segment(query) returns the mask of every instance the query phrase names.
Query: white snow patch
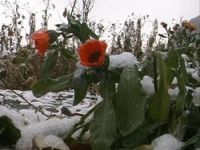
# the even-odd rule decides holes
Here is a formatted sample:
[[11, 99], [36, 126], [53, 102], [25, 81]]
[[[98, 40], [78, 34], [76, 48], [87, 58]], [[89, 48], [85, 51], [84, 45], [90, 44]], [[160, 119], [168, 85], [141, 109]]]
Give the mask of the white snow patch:
[[137, 59], [132, 53], [128, 52], [124, 52], [118, 55], [110, 55], [109, 58], [109, 68], [107, 69], [112, 70], [118, 68], [128, 67], [132, 68], [137, 64], [139, 63]]
[[8, 107], [2, 106], [0, 106], [0, 117], [5, 116], [6, 116], [12, 120], [14, 124], [18, 128], [24, 127], [27, 123], [27, 121], [20, 115], [15, 111], [7, 108]]
[[[72, 105], [73, 102], [74, 92], [73, 90], [54, 93], [50, 92], [47, 94], [39, 98], [34, 97], [31, 91], [20, 91], [14, 90], [19, 94], [24, 97], [27, 101], [33, 105], [38, 106], [46, 115], [51, 115], [50, 119], [49, 119], [38, 111], [37, 111], [23, 99], [19, 96], [14, 93], [10, 90], [0, 90], [0, 94], [1, 104], [6, 106], [0, 106], [0, 117], [5, 115], [12, 119], [16, 127], [20, 129], [22, 136], [18, 141], [16, 145], [16, 149], [21, 150], [30, 150], [32, 147], [32, 141], [36, 136], [40, 135], [45, 137], [51, 135], [61, 137], [66, 134], [70, 132], [75, 124], [80, 121], [80, 116], [85, 114], [89, 111], [98, 103], [103, 99], [99, 96], [93, 95], [87, 93], [86, 97], [77, 105], [75, 106]], [[73, 115], [74, 116], [68, 116], [61, 113], [61, 108], [66, 106]], [[13, 108], [11, 109], [8, 108]]]
[[184, 143], [180, 141], [175, 137], [171, 134], [165, 134], [153, 140], [151, 144], [152, 144], [153, 148], [153, 150], [179, 150], [184, 144]]
[[45, 148], [50, 147], [53, 149], [56, 148], [54, 149], [65, 150], [70, 150], [68, 146], [64, 143], [62, 139], [56, 136], [51, 135], [44, 137], [40, 135], [39, 135], [34, 138], [34, 142], [37, 147], [41, 149]]
[[66, 132], [70, 132], [73, 128], [73, 127], [80, 119], [80, 117], [76, 116], [75, 117], [69, 118], [60, 119], [56, 118], [52, 118], [48, 120], [40, 122], [39, 123], [30, 125], [21, 129], [22, 136], [18, 141], [16, 145], [16, 149], [19, 150], [31, 150], [32, 146], [32, 139], [37, 135], [47, 136], [50, 135], [61, 136]]
[[37, 123], [43, 120], [45, 120], [48, 118], [39, 112], [35, 112], [35, 110], [29, 109], [21, 109], [20, 111], [19, 109], [19, 114], [22, 114], [20, 115], [24, 117], [22, 118], [26, 118], [26, 119], [29, 124], [33, 123]]
[[80, 74], [81, 76], [88, 67], [83, 66], [80, 62], [79, 60], [76, 64], [77, 69], [75, 70], [74, 74], [74, 78], [80, 77]]
[[179, 88], [177, 87], [173, 88], [175, 89], [170, 88], [169, 87], [168, 92], [172, 100], [175, 100], [177, 97], [179, 93]]
[[155, 94], [154, 86], [153, 82], [153, 78], [152, 78], [149, 76], [144, 76], [142, 80], [140, 81], [142, 85], [142, 87], [144, 91], [147, 95], [148, 96], [153, 96], [151, 95]]
[[191, 75], [193, 79], [194, 79], [199, 82], [200, 82], [200, 77], [197, 69], [191, 68], [186, 68], [187, 73]]
[[193, 100], [192, 101], [195, 106], [200, 106], [200, 87], [198, 87], [194, 89], [192, 96], [193, 96]]

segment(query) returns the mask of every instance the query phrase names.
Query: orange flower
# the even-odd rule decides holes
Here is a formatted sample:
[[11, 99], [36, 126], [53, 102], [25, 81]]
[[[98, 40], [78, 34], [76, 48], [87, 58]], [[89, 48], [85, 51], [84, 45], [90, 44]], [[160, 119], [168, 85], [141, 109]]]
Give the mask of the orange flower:
[[103, 41], [95, 40], [95, 39], [93, 40], [89, 40], [84, 43], [85, 44], [80, 45], [79, 49], [78, 50], [80, 57], [81, 64], [86, 66], [89, 67], [99, 67], [103, 65], [105, 60], [105, 54], [107, 46], [107, 44]]
[[35, 48], [36, 48], [38, 53], [40, 56], [44, 56], [44, 55], [46, 51], [49, 47], [50, 45], [50, 38], [49, 34], [47, 30], [42, 30], [42, 29], [38, 31], [31, 34], [31, 40], [34, 41]]

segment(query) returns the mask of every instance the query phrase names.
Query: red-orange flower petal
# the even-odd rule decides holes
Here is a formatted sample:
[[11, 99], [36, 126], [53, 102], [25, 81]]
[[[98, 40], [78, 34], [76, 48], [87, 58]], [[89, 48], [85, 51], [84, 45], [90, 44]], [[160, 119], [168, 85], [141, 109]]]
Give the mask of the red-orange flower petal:
[[34, 32], [31, 36], [31, 40], [34, 41], [35, 47], [36, 48], [38, 53], [40, 56], [44, 56], [47, 49], [49, 48], [50, 44], [50, 38], [48, 32], [49, 31], [38, 30], [40, 31]]
[[105, 56], [107, 45], [104, 41], [102, 41], [94, 39], [95, 40], [89, 40], [84, 43], [85, 44], [80, 45], [80, 46], [78, 50], [80, 57], [81, 64], [86, 66], [89, 67], [99, 67], [103, 65], [105, 61]]

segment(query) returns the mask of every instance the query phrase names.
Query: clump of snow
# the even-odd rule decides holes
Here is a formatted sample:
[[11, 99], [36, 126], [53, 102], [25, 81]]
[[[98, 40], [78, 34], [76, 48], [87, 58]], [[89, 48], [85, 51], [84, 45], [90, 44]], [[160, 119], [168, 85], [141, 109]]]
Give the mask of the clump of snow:
[[76, 117], [60, 119], [56, 118], [52, 118], [48, 120], [40, 122], [39, 123], [30, 125], [21, 129], [22, 136], [18, 141], [16, 147], [16, 149], [21, 150], [27, 150], [31, 149], [32, 145], [32, 139], [37, 135], [47, 136], [50, 135], [61, 136], [66, 132], [68, 131], [69, 133], [73, 128], [73, 127], [80, 119], [80, 117], [78, 116], [74, 116]]
[[175, 85], [178, 83], [177, 78], [175, 76], [172, 81], [172, 84]]
[[79, 60], [76, 64], [76, 68], [77, 67], [74, 73], [74, 78], [80, 77], [80, 75], [82, 75], [87, 68], [88, 67], [83, 66], [80, 62]]
[[200, 83], [200, 78], [198, 70], [193, 68], [189, 68], [187, 67], [186, 69], [187, 73], [191, 75], [193, 79], [194, 79]]
[[176, 99], [178, 95], [180, 90], [178, 89], [180, 88], [176, 87], [174, 88], [170, 88], [169, 87], [168, 92], [172, 100], [175, 100]]
[[0, 117], [2, 116], [6, 116], [11, 119], [16, 127], [19, 128], [24, 127], [27, 123], [27, 121], [20, 115], [15, 111], [7, 108], [8, 107], [2, 106], [0, 106]]
[[137, 59], [132, 53], [128, 52], [124, 52], [118, 55], [110, 55], [109, 58], [109, 68], [107, 69], [112, 70], [118, 68], [128, 67], [132, 68], [137, 64], [139, 63]]
[[70, 150], [68, 146], [64, 143], [62, 139], [56, 136], [51, 135], [44, 137], [40, 135], [37, 135], [33, 140], [33, 147], [41, 149], [48, 148], [49, 148], [49, 147], [53, 149], [66, 150]]
[[200, 87], [198, 87], [194, 89], [192, 96], [193, 96], [193, 100], [192, 101], [195, 106], [200, 106]]
[[43, 120], [46, 120], [47, 118], [47, 116], [44, 116], [42, 113], [38, 112], [36, 114], [35, 110], [29, 109], [21, 109], [20, 111], [19, 109], [19, 114], [22, 114], [20, 115], [24, 117], [22, 118], [26, 118], [26, 121], [30, 124], [37, 123]]
[[179, 140], [171, 134], [165, 134], [153, 140], [151, 144], [152, 144], [153, 148], [153, 150], [178, 150], [185, 144]]
[[153, 78], [152, 78], [149, 76], [144, 76], [142, 80], [140, 81], [142, 85], [142, 87], [144, 91], [147, 95], [148, 96], [153, 96], [151, 95], [155, 94], [154, 86], [153, 82]]

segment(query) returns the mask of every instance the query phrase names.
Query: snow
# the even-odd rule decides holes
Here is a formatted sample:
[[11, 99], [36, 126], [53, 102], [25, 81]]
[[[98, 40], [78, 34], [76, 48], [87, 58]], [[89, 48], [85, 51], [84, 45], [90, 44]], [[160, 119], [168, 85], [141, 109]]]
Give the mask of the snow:
[[192, 101], [195, 106], [200, 106], [200, 87], [198, 87], [194, 89], [192, 96], [193, 96], [193, 100]]
[[33, 146], [37, 146], [40, 149], [45, 149], [43, 148], [51, 147], [53, 149], [66, 150], [70, 150], [68, 146], [65, 144], [61, 138], [51, 135], [44, 137], [40, 135], [39, 135], [35, 137], [33, 141], [35, 145]]
[[153, 150], [178, 150], [182, 147], [184, 143], [180, 141], [175, 137], [171, 134], [165, 134], [153, 140], [151, 144], [152, 144], [153, 148]]
[[76, 68], [77, 67], [74, 73], [74, 78], [80, 77], [80, 75], [82, 75], [87, 68], [88, 67], [86, 67], [82, 65], [81, 64], [79, 60], [76, 64]]
[[144, 91], [147, 95], [147, 96], [151, 96], [155, 93], [153, 81], [153, 80], [154, 79], [149, 76], [145, 75], [141, 81], [140, 81], [142, 85], [142, 87]]
[[4, 106], [0, 106], [0, 117], [5, 116], [9, 117], [13, 122], [16, 127], [21, 128], [19, 127], [24, 127], [27, 123], [27, 121], [19, 114], [15, 111], [8, 108]]
[[[5, 106], [0, 106], [0, 116], [6, 115], [12, 120], [16, 127], [20, 129], [22, 136], [18, 141], [16, 145], [16, 150], [31, 150], [32, 146], [32, 141], [39, 136], [43, 137], [45, 143], [46, 139], [52, 139], [61, 137], [68, 134], [73, 129], [74, 125], [80, 121], [82, 115], [86, 114], [89, 111], [98, 103], [103, 99], [100, 96], [90, 95], [89, 91], [86, 96], [78, 105], [74, 106], [73, 105], [74, 90], [69, 91], [65, 91], [56, 93], [49, 93], [39, 98], [34, 97], [31, 91], [21, 91], [15, 90], [14, 92], [18, 93], [25, 99], [33, 105], [34, 105], [41, 109], [47, 116], [46, 116], [39, 111], [37, 111], [30, 105], [20, 97], [11, 91], [9, 90], [0, 90], [0, 103]], [[61, 108], [67, 107], [72, 114], [75, 114], [72, 116], [68, 116], [61, 113]], [[86, 121], [90, 120], [93, 116], [91, 114]]]
[[113, 55], [109, 56], [109, 68], [107, 69], [112, 70], [118, 68], [128, 67], [133, 68], [136, 64], [140, 63], [137, 60], [137, 59], [132, 53], [128, 52], [122, 52], [121, 54], [117, 55]]
[[193, 68], [189, 68], [187, 67], [186, 69], [187, 73], [191, 75], [193, 79], [194, 79], [198, 82], [200, 83], [200, 79], [199, 75], [198, 70]]
[[178, 97], [179, 91], [180, 91], [178, 87], [174, 87], [176, 88], [170, 88], [169, 87], [168, 92], [170, 96], [171, 100], [176, 100], [177, 95]]
[[40, 122], [36, 124], [30, 125], [21, 129], [22, 136], [19, 140], [16, 146], [16, 149], [19, 150], [27, 150], [31, 149], [32, 145], [32, 140], [35, 136], [40, 135], [45, 136], [52, 135], [59, 136], [63, 136], [66, 131], [70, 132], [73, 128], [74, 125], [80, 120], [80, 116], [76, 116], [74, 117], [61, 119], [57, 118], [52, 118], [48, 120]]

